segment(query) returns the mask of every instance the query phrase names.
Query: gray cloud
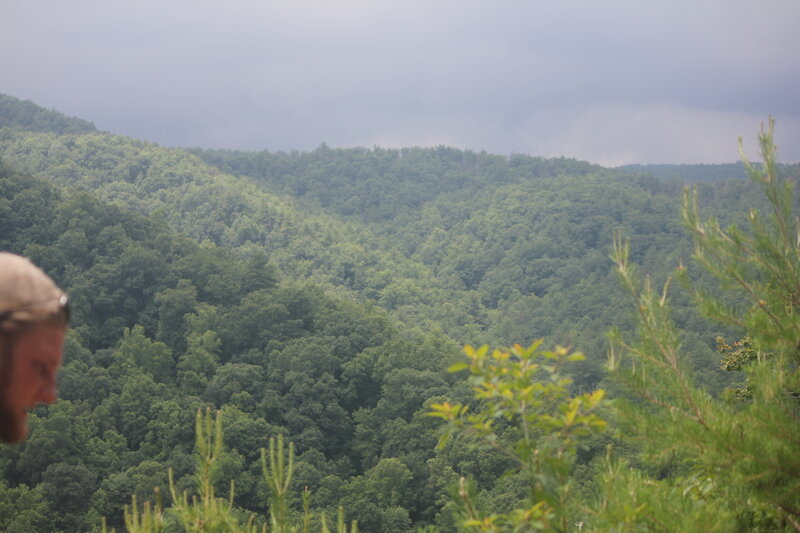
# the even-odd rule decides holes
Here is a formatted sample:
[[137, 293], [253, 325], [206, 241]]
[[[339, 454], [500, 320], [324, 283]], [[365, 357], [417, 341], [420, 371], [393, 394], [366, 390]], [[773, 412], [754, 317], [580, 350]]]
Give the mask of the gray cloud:
[[3, 0], [0, 35], [0, 91], [94, 121], [100, 128], [169, 145], [262, 149], [311, 149], [324, 141], [333, 146], [446, 144], [501, 153], [520, 152], [541, 155], [565, 155], [610, 165], [629, 162], [715, 162], [736, 160], [736, 137], [753, 134], [770, 113], [777, 118], [783, 161], [800, 161], [800, 71], [797, 67], [800, 38], [794, 28], [800, 9], [795, 0], [675, 2], [423, 1], [268, 2], [249, 0], [225, 3], [202, 0], [32, 3], [21, 0]]

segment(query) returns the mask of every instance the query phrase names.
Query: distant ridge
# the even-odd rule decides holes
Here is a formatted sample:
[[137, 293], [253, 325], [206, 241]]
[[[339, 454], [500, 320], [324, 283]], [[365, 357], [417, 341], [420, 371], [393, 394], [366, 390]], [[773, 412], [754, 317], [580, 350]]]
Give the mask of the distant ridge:
[[735, 163], [713, 164], [634, 164], [617, 167], [621, 171], [629, 173], [647, 173], [663, 180], [677, 180], [685, 183], [712, 182], [734, 179], [747, 179], [747, 171], [741, 162]]
[[28, 100], [24, 101], [8, 95], [0, 94], [0, 127], [11, 127], [39, 133], [74, 134], [90, 133], [98, 131], [94, 124], [82, 119], [68, 116], [55, 110], [48, 110]]

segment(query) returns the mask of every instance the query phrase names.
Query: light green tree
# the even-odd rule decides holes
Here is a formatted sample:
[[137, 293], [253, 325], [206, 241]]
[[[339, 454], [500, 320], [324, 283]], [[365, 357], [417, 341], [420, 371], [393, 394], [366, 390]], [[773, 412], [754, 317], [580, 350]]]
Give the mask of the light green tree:
[[617, 403], [617, 412], [624, 429], [633, 432], [651, 461], [674, 464], [675, 475], [656, 481], [611, 458], [607, 461], [602, 494], [590, 525], [597, 531], [800, 531], [800, 313], [800, 223], [793, 211], [796, 200], [793, 184], [779, 177], [773, 135], [773, 120], [759, 136], [763, 164], [751, 164], [739, 148], [751, 177], [767, 197], [771, 209], [765, 214], [750, 210], [748, 228], [721, 228], [715, 219], [702, 220], [695, 191], [685, 191], [682, 217], [694, 240], [694, 259], [719, 280], [722, 293], [698, 289], [689, 282], [686, 268], [678, 268], [678, 276], [685, 281], [705, 315], [712, 319], [741, 328], [753, 350], [741, 365], [748, 380], [748, 399], [715, 398], [694, 380], [688, 354], [681, 351], [681, 333], [669, 317], [668, 283], [658, 292], [648, 278], [641, 284], [629, 260], [629, 245], [617, 237], [613, 257], [622, 281], [632, 296], [639, 316], [638, 339], [628, 342], [618, 333], [612, 333], [611, 371], [627, 389]]
[[748, 228], [721, 228], [715, 219], [701, 219], [696, 191], [685, 191], [682, 219], [694, 239], [694, 260], [719, 281], [718, 293], [697, 287], [681, 264], [677, 273], [707, 317], [740, 329], [744, 340], [730, 346], [719, 340], [725, 370], [743, 370], [748, 385], [741, 393], [715, 397], [695, 379], [689, 354], [682, 352], [682, 333], [670, 318], [669, 281], [658, 291], [648, 277], [642, 283], [629, 259], [629, 244], [617, 234], [612, 257], [622, 281], [633, 299], [638, 316], [638, 335], [633, 342], [612, 330], [609, 366], [618, 390], [611, 415], [624, 446], [642, 452], [634, 463], [618, 458], [613, 447], [597, 469], [595, 498], [579, 501], [573, 497], [571, 471], [575, 450], [581, 439], [605, 425], [597, 414], [603, 391], [570, 398], [561, 364], [580, 357], [559, 348], [552, 352], [538, 352], [538, 343], [525, 350], [518, 346], [510, 350], [466, 349], [470, 362], [456, 365], [450, 370], [469, 368], [478, 406], [473, 414], [465, 405], [436, 404], [432, 414], [450, 422], [442, 441], [454, 434], [468, 437], [516, 463], [516, 475], [523, 475], [529, 490], [526, 502], [506, 514], [484, 509], [468, 481], [462, 478], [458, 496], [461, 500], [460, 528], [467, 531], [543, 531], [662, 532], [800, 531], [800, 302], [800, 221], [792, 211], [797, 203], [793, 184], [779, 178], [772, 122], [759, 136], [763, 164], [753, 165], [743, 156], [746, 169], [767, 198], [770, 211], [763, 215], [751, 209]]
[[448, 427], [439, 443], [442, 447], [454, 433], [467, 436], [479, 447], [491, 449], [510, 459], [527, 482], [528, 492], [524, 501], [509, 513], [498, 513], [482, 509], [482, 503], [476, 500], [473, 484], [462, 477], [458, 494], [461, 500], [460, 525], [466, 531], [494, 532], [503, 531], [543, 531], [566, 532], [572, 528], [574, 506], [571, 500], [574, 485], [570, 477], [579, 443], [606, 427], [606, 422], [597, 414], [603, 404], [604, 390], [570, 397], [568, 388], [572, 381], [563, 372], [567, 362], [583, 360], [583, 355], [561, 347], [551, 350], [540, 350], [541, 340], [527, 348], [516, 346], [508, 350], [466, 347], [465, 352], [471, 362], [452, 365], [451, 372], [469, 368], [477, 407], [472, 410], [466, 405], [444, 403], [432, 405], [431, 415], [448, 420]]
[[[310, 509], [310, 494], [307, 489], [302, 494], [303, 512], [298, 514], [291, 507], [291, 495], [289, 491], [294, 467], [294, 448], [291, 443], [285, 448], [282, 436], [269, 439], [269, 450], [261, 448], [261, 461], [264, 480], [270, 491], [270, 516], [259, 529], [257, 523], [259, 519], [254, 514], [248, 516], [234, 505], [235, 485], [232, 480], [228, 498], [220, 498], [215, 494], [214, 483], [219, 467], [219, 461], [223, 454], [222, 415], [218, 412], [214, 418], [210, 410], [198, 410], [196, 422], [196, 445], [195, 494], [191, 496], [186, 492], [178, 493], [171, 468], [168, 473], [170, 494], [172, 503], [167, 509], [163, 508], [160, 490], [155, 488], [155, 505], [149, 501], [140, 506], [135, 495], [130, 506], [126, 506], [124, 513], [126, 532], [131, 533], [160, 533], [174, 530], [169, 525], [174, 524], [182, 531], [193, 533], [301, 533], [309, 533], [314, 517]], [[358, 533], [357, 523], [353, 522], [348, 529], [344, 517], [344, 510], [340, 507], [335, 527], [336, 533]], [[320, 533], [331, 533], [324, 512], [318, 519]], [[102, 532], [107, 533], [106, 523], [103, 519]]]

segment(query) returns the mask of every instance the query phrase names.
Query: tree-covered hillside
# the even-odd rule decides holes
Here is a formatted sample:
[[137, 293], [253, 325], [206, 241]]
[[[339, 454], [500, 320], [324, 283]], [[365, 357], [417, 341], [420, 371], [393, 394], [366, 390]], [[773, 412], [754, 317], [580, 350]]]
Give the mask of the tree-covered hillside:
[[[572, 343], [589, 355], [590, 363], [602, 360], [606, 349], [602, 333], [612, 325], [631, 326], [608, 257], [613, 233], [620, 230], [633, 239], [636, 261], [660, 280], [691, 250], [677, 217], [682, 186], [674, 180], [661, 180], [644, 173], [630, 174], [568, 159], [547, 159], [518, 155], [506, 157], [447, 148], [369, 149], [333, 149], [323, 146], [311, 153], [250, 153], [221, 150], [192, 151], [224, 171], [252, 178], [265, 190], [290, 197], [310, 210], [332, 212], [345, 220], [367, 226], [376, 236], [376, 245], [425, 265], [439, 283], [445, 283], [450, 292], [437, 299], [433, 282], [419, 291], [420, 283], [391, 284], [378, 301], [408, 322], [419, 322], [431, 317], [460, 342], [510, 343], [544, 337]], [[739, 220], [755, 190], [743, 179], [701, 186], [701, 201], [727, 222]], [[683, 317], [689, 331], [687, 338], [705, 364], [715, 357], [708, 339], [715, 336], [680, 295], [676, 304], [686, 309]], [[599, 379], [599, 368], [583, 376], [590, 384]]]
[[619, 167], [620, 170], [634, 174], [648, 173], [663, 180], [673, 180], [685, 183], [711, 182], [735, 179], [747, 179], [747, 171], [743, 163], [731, 163], [729, 164], [693, 164], [671, 165], [664, 164], [630, 165]]
[[[280, 280], [261, 252], [244, 257], [208, 242], [200, 243], [174, 233], [162, 220], [144, 218], [99, 201], [84, 191], [66, 192], [4, 166], [0, 172], [0, 224], [3, 249], [27, 255], [48, 271], [71, 295], [75, 311], [59, 385], [61, 400], [51, 408], [38, 408], [31, 421], [32, 435], [24, 445], [0, 448], [3, 502], [0, 523], [6, 531], [85, 531], [98, 526], [102, 515], [119, 528], [122, 507], [134, 492], [148, 498], [153, 485], [164, 485], [167, 467], [175, 468], [179, 487], [191, 484], [194, 411], [203, 405], [223, 409], [228, 449], [219, 476], [237, 479], [239, 505], [263, 513], [264, 499], [258, 482], [258, 448], [280, 432], [295, 442], [299, 455], [295, 484], [329, 487], [315, 496], [314, 505], [332, 512], [343, 499], [363, 524], [375, 522], [374, 532], [381, 529], [382, 512], [402, 503], [401, 523], [434, 519], [439, 509], [424, 496], [423, 485], [438, 482], [426, 462], [434, 457], [435, 423], [422, 415], [427, 399], [449, 393], [454, 380], [442, 372], [459, 349], [441, 334], [400, 334], [382, 310], [333, 297], [312, 284]], [[382, 475], [403, 478], [403, 500], [372, 498], [362, 504], [355, 500], [372, 484], [384, 484]]]
[[[610, 259], [615, 231], [630, 237], [630, 263], [661, 285], [694, 248], [680, 221], [681, 183], [640, 172], [623, 172], [573, 160], [484, 154], [448, 148], [334, 149], [324, 146], [307, 153], [183, 150], [98, 132], [90, 124], [2, 96], [0, 112], [0, 249], [28, 255], [69, 292], [75, 309], [60, 380], [61, 401], [32, 415], [30, 439], [22, 446], [0, 448], [0, 531], [97, 531], [103, 515], [120, 531], [123, 507], [134, 493], [145, 499], [172, 467], [181, 490], [192, 485], [195, 412], [206, 405], [222, 410], [226, 447], [215, 478], [220, 494], [234, 478], [238, 510], [265, 516], [268, 501], [257, 450], [280, 433], [297, 446], [293, 493], [312, 487], [311, 507], [333, 516], [342, 504], [365, 532], [402, 532], [434, 524], [441, 533], [457, 531], [448, 492], [462, 475], [474, 479], [482, 505], [499, 513], [509, 511], [527, 498], [528, 487], [509, 458], [457, 436], [437, 450], [442, 425], [428, 415], [432, 405], [471, 403], [471, 389], [463, 375], [446, 373], [463, 344], [526, 345], [541, 337], [586, 353], [586, 361], [571, 365], [572, 382], [552, 368], [561, 395], [588, 392], [603, 384], [611, 395], [632, 393], [605, 373], [609, 327], [631, 336], [638, 324]], [[720, 372], [716, 338], [738, 339], [746, 332], [734, 325], [711, 323], [698, 312], [689, 294], [673, 284], [670, 302], [680, 342], [699, 389], [714, 395], [739, 378]], [[575, 494], [596, 498], [601, 460], [608, 443], [657, 480], [687, 473], [675, 462], [640, 462], [639, 448], [619, 432], [589, 438], [564, 467]], [[749, 207], [770, 207], [749, 182], [735, 179], [698, 184], [698, 204], [724, 224], [745, 222]], [[690, 265], [685, 278], [697, 289], [713, 288], [712, 277]], [[504, 441], [518, 438], [518, 428], [498, 414], [495, 430]]]
[[[446, 148], [389, 150], [320, 148], [310, 153], [245, 153], [226, 151], [182, 151], [103, 133], [65, 134], [0, 127], [0, 158], [59, 185], [82, 188], [119, 207], [160, 217], [182, 233], [248, 254], [261, 249], [285, 277], [315, 281], [351, 299], [374, 302], [410, 328], [440, 329], [460, 343], [509, 343], [543, 336], [575, 344], [589, 355], [590, 365], [598, 366], [604, 357], [603, 330], [627, 320], [608, 258], [611, 233], [625, 230], [637, 245], [637, 257], [655, 277], [663, 277], [690, 248], [675, 218], [680, 187], [648, 176], [635, 176], [568, 159], [545, 159], [519, 155], [505, 157]], [[739, 203], [749, 195], [747, 187], [729, 187], [726, 182], [708, 190], [709, 203], [722, 206]], [[703, 322], [687, 316], [702, 360], [713, 357], [713, 338], [718, 332], [706, 330]], [[597, 367], [586, 375], [592, 383], [601, 376]]]
[[7, 95], [0, 94], [0, 123], [5, 127], [38, 132], [49, 132], [61, 134], [72, 133], [86, 133], [95, 132], [96, 128], [92, 123], [76, 117], [69, 117], [55, 110], [47, 110], [30, 101], [23, 101]]

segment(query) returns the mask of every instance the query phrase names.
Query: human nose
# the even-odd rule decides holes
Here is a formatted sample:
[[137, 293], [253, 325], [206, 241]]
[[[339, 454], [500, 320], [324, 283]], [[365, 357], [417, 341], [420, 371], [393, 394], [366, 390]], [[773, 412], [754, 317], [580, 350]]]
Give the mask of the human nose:
[[37, 402], [50, 405], [55, 402], [57, 398], [56, 381], [55, 376], [51, 375], [46, 377], [39, 391]]

